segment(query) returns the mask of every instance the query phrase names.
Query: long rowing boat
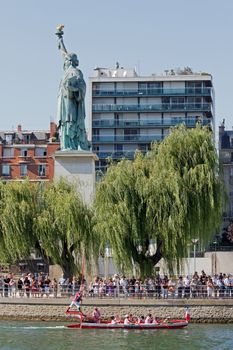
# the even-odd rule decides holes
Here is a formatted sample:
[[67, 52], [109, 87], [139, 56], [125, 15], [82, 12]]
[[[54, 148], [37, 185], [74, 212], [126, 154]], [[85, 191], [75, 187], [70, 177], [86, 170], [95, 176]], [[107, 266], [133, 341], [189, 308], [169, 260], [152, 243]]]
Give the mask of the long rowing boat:
[[74, 315], [78, 317], [79, 322], [72, 324], [67, 325], [68, 328], [96, 329], [129, 329], [127, 330], [136, 329], [144, 330], [146, 329], [150, 330], [157, 329], [176, 329], [183, 328], [188, 326], [190, 320], [190, 316], [188, 307], [186, 307], [185, 319], [176, 319], [170, 320], [167, 319], [163, 321], [158, 321], [158, 323], [147, 324], [143, 323], [139, 324], [137, 322], [130, 324], [125, 325], [122, 319], [120, 322], [115, 323], [111, 323], [111, 320], [106, 320], [102, 319], [99, 323], [94, 321], [93, 317], [84, 315], [82, 312], [78, 311], [67, 310], [66, 313], [68, 315]]
[[122, 329], [133, 330], [131, 329], [143, 330], [148, 329], [146, 330], [163, 329], [177, 329], [182, 328], [188, 326], [188, 322], [185, 320], [171, 320], [168, 322], [161, 322], [157, 324], [134, 324], [126, 325], [122, 323], [113, 324], [109, 323], [103, 323], [83, 322], [72, 324], [67, 325], [68, 328], [72, 328], [91, 329]]

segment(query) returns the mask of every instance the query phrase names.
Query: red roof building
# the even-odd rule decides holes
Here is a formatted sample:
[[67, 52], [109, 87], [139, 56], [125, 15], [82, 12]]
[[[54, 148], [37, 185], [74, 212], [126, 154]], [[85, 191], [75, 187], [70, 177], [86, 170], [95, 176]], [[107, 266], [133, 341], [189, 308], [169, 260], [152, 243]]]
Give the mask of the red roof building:
[[46, 131], [41, 131], [23, 130], [19, 124], [16, 131], [0, 131], [0, 174], [1, 180], [8, 181], [20, 180], [27, 178], [31, 181], [49, 181], [53, 179], [54, 175], [54, 152], [60, 148], [60, 143], [57, 134], [57, 128], [55, 123], [51, 122], [50, 125], [50, 130]]

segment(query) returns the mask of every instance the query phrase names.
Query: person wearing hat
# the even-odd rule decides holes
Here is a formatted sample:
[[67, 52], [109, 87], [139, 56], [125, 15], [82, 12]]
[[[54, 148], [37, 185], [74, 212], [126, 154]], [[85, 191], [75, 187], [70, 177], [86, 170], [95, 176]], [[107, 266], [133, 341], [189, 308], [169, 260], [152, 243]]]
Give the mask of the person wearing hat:
[[132, 315], [133, 314], [127, 314], [126, 316], [125, 314], [124, 325], [129, 325], [133, 324]]

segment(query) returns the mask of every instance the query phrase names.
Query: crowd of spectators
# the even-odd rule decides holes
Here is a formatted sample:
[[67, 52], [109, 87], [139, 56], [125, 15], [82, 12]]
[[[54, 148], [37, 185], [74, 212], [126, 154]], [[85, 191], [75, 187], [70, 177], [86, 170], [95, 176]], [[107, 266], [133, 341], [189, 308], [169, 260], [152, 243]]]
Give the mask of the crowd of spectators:
[[52, 292], [54, 297], [57, 297], [58, 288], [58, 284], [55, 278], [51, 281], [48, 275], [40, 274], [31, 274], [33, 273], [23, 274], [18, 277], [14, 276], [12, 273], [8, 273], [8, 274], [0, 276], [0, 297], [28, 297], [26, 298], [33, 297], [38, 297], [49, 296]]
[[195, 273], [191, 276], [180, 276], [177, 278], [169, 277], [166, 275], [157, 275], [153, 277], [144, 279], [130, 278], [126, 278], [126, 276], [116, 274], [109, 278], [95, 277], [93, 281], [88, 285], [86, 281], [83, 277], [66, 279], [62, 277], [57, 280], [55, 278], [51, 280], [47, 274], [36, 274], [28, 273], [17, 277], [10, 273], [0, 277], [0, 297], [23, 297], [27, 298], [32, 297], [65, 297], [73, 295], [82, 288], [85, 297], [97, 297], [101, 298], [108, 297], [126, 297], [168, 299], [169, 298], [233, 298], [233, 276], [222, 273], [211, 276], [202, 271], [201, 274]]
[[203, 270], [200, 275], [196, 271], [193, 276], [179, 276], [178, 278], [168, 277], [167, 275], [161, 276], [158, 273], [155, 277], [147, 278], [144, 280], [133, 278], [127, 278], [124, 276], [115, 275], [111, 278], [107, 279], [96, 277], [93, 283], [90, 284], [89, 289], [89, 295], [96, 297], [111, 296], [131, 296], [140, 298], [144, 297], [163, 298], [165, 299], [170, 298], [214, 298], [233, 298], [233, 276], [221, 273], [218, 275], [208, 276]]

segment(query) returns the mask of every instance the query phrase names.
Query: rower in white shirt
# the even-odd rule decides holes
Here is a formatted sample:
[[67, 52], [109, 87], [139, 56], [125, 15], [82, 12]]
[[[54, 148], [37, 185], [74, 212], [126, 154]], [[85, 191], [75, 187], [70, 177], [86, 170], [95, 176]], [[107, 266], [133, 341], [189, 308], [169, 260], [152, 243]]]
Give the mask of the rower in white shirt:
[[153, 318], [151, 314], [148, 314], [148, 315], [145, 320], [145, 324], [152, 324], [153, 322]]
[[125, 316], [124, 325], [131, 325], [133, 323], [132, 320], [132, 316], [131, 315], [127, 315]]

